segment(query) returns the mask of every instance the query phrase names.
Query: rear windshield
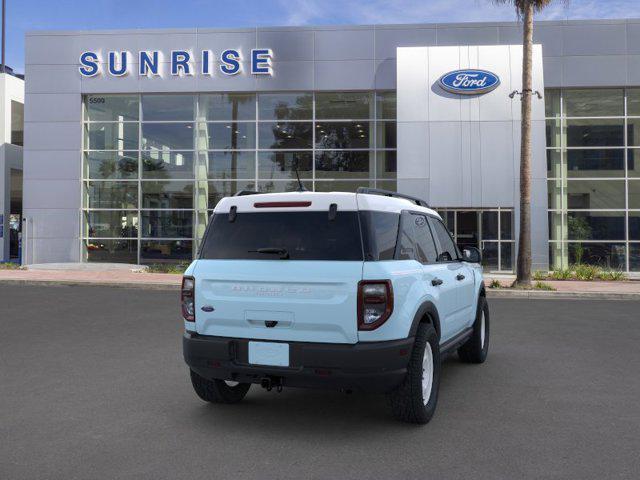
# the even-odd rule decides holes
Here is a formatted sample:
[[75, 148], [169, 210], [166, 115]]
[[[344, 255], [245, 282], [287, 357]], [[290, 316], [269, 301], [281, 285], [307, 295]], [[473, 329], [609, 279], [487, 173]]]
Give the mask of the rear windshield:
[[348, 211], [338, 212], [334, 219], [330, 221], [328, 210], [317, 212], [281, 212], [237, 213], [234, 221], [230, 223], [228, 214], [215, 214], [204, 240], [200, 256], [201, 259], [274, 260], [286, 259], [295, 260], [324, 260], [363, 261], [363, 254], [358, 213]]

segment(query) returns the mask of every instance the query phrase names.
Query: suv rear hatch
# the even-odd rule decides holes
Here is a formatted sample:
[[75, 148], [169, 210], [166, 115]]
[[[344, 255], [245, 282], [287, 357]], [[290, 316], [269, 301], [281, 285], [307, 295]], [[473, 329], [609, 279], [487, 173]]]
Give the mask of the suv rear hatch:
[[357, 286], [362, 277], [363, 256], [361, 235], [355, 199], [352, 195], [333, 202], [338, 208], [330, 206], [330, 196], [300, 193], [298, 202], [264, 202], [262, 195], [226, 198], [219, 204], [203, 241], [201, 253], [194, 270], [195, 288], [196, 329], [199, 334], [229, 337], [271, 340], [337, 343], [357, 343]]

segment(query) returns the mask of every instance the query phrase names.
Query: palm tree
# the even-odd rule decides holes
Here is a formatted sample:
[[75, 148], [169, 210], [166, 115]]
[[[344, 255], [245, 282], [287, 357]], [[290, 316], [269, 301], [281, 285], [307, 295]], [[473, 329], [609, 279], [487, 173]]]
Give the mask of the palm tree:
[[531, 107], [532, 85], [532, 61], [533, 21], [534, 13], [543, 9], [553, 1], [551, 0], [492, 0], [497, 4], [511, 4], [515, 7], [518, 18], [523, 21], [523, 56], [521, 106], [521, 150], [520, 173], [520, 210], [519, 243], [517, 261], [517, 270], [516, 285], [531, 286], [531, 207], [530, 203], [531, 191]]

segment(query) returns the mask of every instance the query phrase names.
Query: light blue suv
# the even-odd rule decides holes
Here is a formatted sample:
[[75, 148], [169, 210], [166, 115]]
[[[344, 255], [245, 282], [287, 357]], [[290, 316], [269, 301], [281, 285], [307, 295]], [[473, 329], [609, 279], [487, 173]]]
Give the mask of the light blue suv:
[[252, 384], [260, 384], [268, 390], [286, 387], [314, 387], [388, 394], [393, 412], [400, 420], [416, 423], [428, 423], [436, 408], [442, 356], [456, 350], [462, 362], [484, 363], [489, 346], [489, 317], [478, 249], [467, 248], [461, 254], [437, 213], [420, 200], [384, 190], [361, 189], [356, 193], [301, 192], [266, 194], [247, 192], [222, 199], [216, 207], [197, 258], [185, 272], [182, 288], [182, 310], [185, 328], [183, 340], [184, 358], [189, 367], [193, 386], [200, 399], [216, 403], [235, 403], [243, 399]]

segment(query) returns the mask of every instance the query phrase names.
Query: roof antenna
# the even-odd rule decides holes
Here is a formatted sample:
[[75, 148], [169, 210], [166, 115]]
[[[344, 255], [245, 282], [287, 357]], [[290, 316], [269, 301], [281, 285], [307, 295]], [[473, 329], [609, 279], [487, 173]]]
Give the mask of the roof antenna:
[[308, 191], [305, 187], [301, 181], [299, 174], [298, 167], [299, 160], [297, 156], [296, 155], [294, 162], [294, 168], [296, 175], [297, 180], [299, 187], [297, 191], [300, 192], [304, 192]]

